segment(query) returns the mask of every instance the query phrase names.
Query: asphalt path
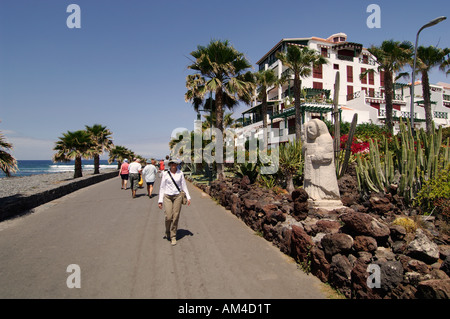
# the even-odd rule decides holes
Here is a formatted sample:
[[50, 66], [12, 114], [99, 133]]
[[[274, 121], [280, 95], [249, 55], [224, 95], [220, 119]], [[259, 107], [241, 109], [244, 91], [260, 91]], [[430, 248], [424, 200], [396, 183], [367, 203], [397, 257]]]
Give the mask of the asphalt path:
[[[157, 207], [158, 197], [148, 198], [145, 189], [138, 189], [138, 198], [132, 199], [130, 190], [120, 190], [120, 178], [114, 178], [77, 191], [59, 199], [36, 208], [33, 213], [0, 223], [0, 298], [171, 298], [206, 299], [210, 298], [229, 299], [294, 299], [326, 298], [322, 283], [316, 278], [301, 271], [293, 260], [283, 254], [273, 245], [257, 235], [241, 221], [214, 201], [205, 193], [188, 183], [188, 187], [192, 198], [191, 206], [183, 206], [179, 224], [177, 245], [173, 246], [164, 237], [164, 212]], [[160, 180], [156, 179], [154, 195], [158, 193]]]

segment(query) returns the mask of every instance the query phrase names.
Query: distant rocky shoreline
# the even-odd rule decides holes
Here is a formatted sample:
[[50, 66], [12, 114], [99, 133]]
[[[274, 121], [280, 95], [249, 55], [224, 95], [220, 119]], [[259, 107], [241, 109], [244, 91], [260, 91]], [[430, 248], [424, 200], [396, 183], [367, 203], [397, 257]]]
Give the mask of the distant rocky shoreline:
[[68, 172], [44, 174], [16, 177], [0, 178], [0, 221], [10, 218], [50, 201], [68, 194], [79, 189], [102, 181], [117, 176], [118, 174], [116, 169], [104, 169], [98, 174], [94, 175], [93, 170], [83, 171], [83, 177], [74, 179], [73, 172]]
[[[93, 176], [93, 170], [84, 170], [82, 178], [73, 179], [73, 172], [50, 173], [16, 177], [8, 177], [0, 178], [0, 198], [17, 195], [30, 195], [38, 193], [62, 186], [83, 179], [89, 178]], [[112, 169], [105, 169], [100, 172], [105, 173], [113, 171], [117, 171]]]

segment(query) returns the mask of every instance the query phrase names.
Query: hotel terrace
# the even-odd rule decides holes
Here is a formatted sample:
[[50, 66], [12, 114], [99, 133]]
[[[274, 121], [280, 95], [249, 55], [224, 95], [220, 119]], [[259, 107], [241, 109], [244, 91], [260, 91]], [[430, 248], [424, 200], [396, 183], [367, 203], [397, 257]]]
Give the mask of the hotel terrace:
[[[385, 116], [385, 105], [383, 71], [378, 72], [376, 58], [361, 44], [347, 41], [347, 35], [343, 33], [337, 33], [325, 39], [315, 37], [282, 39], [257, 62], [259, 70], [273, 69], [279, 78], [288, 69], [276, 57], [277, 52], [284, 52], [290, 44], [317, 50], [328, 59], [328, 64], [314, 68], [311, 76], [307, 78], [302, 78], [302, 124], [314, 118], [332, 120], [334, 86], [336, 71], [340, 72], [340, 86], [338, 102], [341, 121], [351, 122], [354, 114], [358, 113], [358, 123], [373, 123], [379, 125], [384, 124]], [[252, 106], [242, 113], [243, 133], [262, 127], [262, 116], [267, 116], [269, 127], [280, 129], [280, 142], [286, 141], [295, 137], [295, 116], [293, 86], [293, 74], [291, 80], [282, 86], [274, 86], [268, 89], [267, 93], [268, 103], [268, 114], [262, 114], [261, 101], [253, 101]], [[431, 94], [433, 117], [436, 125], [450, 126], [450, 122], [448, 114], [450, 110], [450, 84], [440, 83], [431, 86]], [[394, 130], [398, 130], [399, 118], [410, 118], [410, 84], [395, 83], [395, 91], [393, 103]], [[425, 127], [425, 115], [423, 106], [422, 89], [420, 82], [416, 82], [415, 91], [415, 105], [414, 112], [416, 128]], [[369, 73], [361, 80], [360, 74], [369, 69], [375, 69], [374, 73]]]

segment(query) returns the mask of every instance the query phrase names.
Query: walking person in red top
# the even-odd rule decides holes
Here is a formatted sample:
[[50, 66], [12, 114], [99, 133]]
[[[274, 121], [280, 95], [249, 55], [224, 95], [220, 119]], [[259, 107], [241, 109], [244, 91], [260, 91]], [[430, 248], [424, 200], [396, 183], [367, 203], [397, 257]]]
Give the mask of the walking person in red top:
[[159, 168], [160, 172], [159, 173], [159, 177], [162, 177], [163, 171], [164, 173], [165, 167], [164, 160], [161, 159], [159, 163]]
[[129, 168], [128, 160], [126, 159], [124, 159], [124, 163], [122, 163], [122, 164], [119, 171], [119, 176], [121, 177], [122, 181], [122, 185], [121, 189], [127, 189], [127, 183], [129, 176], [129, 171], [128, 166]]

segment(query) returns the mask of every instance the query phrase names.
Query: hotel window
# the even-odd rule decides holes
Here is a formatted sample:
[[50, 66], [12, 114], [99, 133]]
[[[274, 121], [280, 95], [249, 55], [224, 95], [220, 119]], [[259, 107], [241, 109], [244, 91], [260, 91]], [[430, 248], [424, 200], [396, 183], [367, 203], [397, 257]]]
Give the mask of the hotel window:
[[318, 65], [313, 68], [313, 78], [318, 78], [322, 79], [322, 65]]
[[363, 63], [368, 64], [369, 62], [369, 57], [367, 55], [363, 55], [362, 59]]
[[352, 100], [353, 98], [353, 86], [347, 86], [347, 101]]
[[371, 72], [368, 74], [369, 78], [369, 85], [374, 85], [374, 74], [375, 73]]
[[380, 71], [380, 86], [383, 87], [384, 87], [384, 76], [385, 72], [384, 71]]
[[339, 64], [333, 64], [333, 68], [336, 70], [339, 70]]
[[323, 83], [319, 82], [313, 82], [313, 89], [323, 89]]
[[347, 82], [353, 82], [353, 67], [351, 66], [347, 66]]
[[375, 93], [374, 88], [369, 88], [369, 97], [374, 97], [375, 95]]
[[[361, 83], [363, 84], [367, 84], [367, 75], [366, 75], [361, 79]], [[362, 75], [365, 71], [366, 73], [366, 68], [361, 68], [361, 73]]]
[[324, 57], [328, 57], [328, 49], [326, 48], [321, 48], [321, 55]]

